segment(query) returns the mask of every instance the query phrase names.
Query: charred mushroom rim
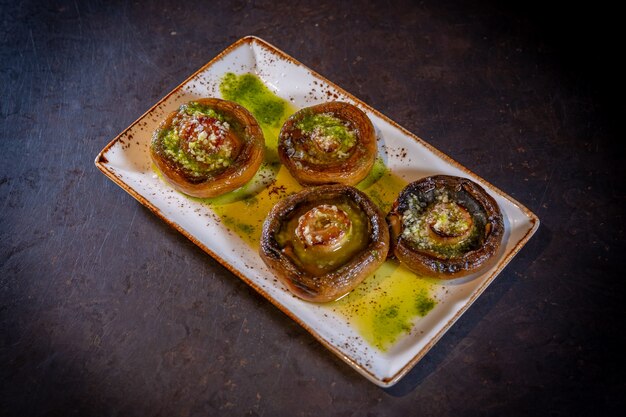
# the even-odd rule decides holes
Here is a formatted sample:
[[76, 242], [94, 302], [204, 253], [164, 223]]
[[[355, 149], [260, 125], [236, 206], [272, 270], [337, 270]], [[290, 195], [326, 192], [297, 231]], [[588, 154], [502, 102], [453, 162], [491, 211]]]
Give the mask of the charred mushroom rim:
[[264, 138], [261, 128], [253, 116], [243, 107], [233, 102], [214, 98], [203, 98], [181, 105], [178, 111], [170, 113], [153, 134], [150, 150], [151, 158], [168, 182], [176, 189], [191, 196], [203, 198], [218, 196], [238, 188], [250, 180], [256, 173], [263, 160], [264, 154]]
[[302, 299], [315, 302], [326, 302], [335, 300], [348, 293], [379, 267], [386, 259], [389, 247], [389, 232], [383, 213], [365, 194], [350, 186], [335, 184], [307, 188], [282, 200], [275, 205], [264, 222], [260, 248], [261, 258], [290, 291]]
[[498, 249], [502, 239], [504, 229], [502, 215], [496, 202], [482, 187], [468, 179], [450, 176], [439, 175], [421, 179], [406, 186], [399, 195], [387, 217], [390, 228], [392, 253], [410, 269], [416, 273], [440, 278], [455, 278], [475, 272], [485, 267]]
[[377, 153], [375, 130], [368, 116], [354, 105], [342, 102], [328, 102], [302, 109], [294, 114], [284, 123], [279, 136], [278, 153], [281, 161], [302, 185], [317, 185], [335, 183], [354, 185], [365, 178], [373, 166]]

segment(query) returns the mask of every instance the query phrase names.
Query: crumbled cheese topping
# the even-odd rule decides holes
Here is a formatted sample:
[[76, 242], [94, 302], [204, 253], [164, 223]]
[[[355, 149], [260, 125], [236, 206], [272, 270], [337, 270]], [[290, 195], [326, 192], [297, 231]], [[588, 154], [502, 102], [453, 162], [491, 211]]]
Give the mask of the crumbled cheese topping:
[[199, 178], [230, 166], [236, 158], [237, 140], [230, 131], [231, 127], [224, 117], [213, 109], [198, 103], [191, 102], [181, 107], [167, 128], [158, 132], [153, 139], [153, 144], [161, 154], [173, 163], [185, 170], [186, 174]]
[[189, 114], [186, 113], [179, 116], [179, 120], [177, 120], [177, 132], [183, 143], [182, 149], [188, 154], [188, 158], [204, 166], [204, 168], [212, 171], [220, 168], [229, 166], [232, 162], [233, 146], [231, 141], [227, 140], [227, 134], [230, 128], [228, 122], [219, 120], [212, 117], [197, 113]]
[[309, 147], [306, 153], [301, 150], [296, 153], [304, 158], [319, 162], [326, 159], [331, 154], [333, 158], [341, 160], [347, 158], [357, 141], [357, 132], [350, 126], [349, 122], [341, 119], [335, 116], [331, 113], [322, 113], [305, 116], [296, 126], [312, 141], [313, 146]]
[[427, 216], [427, 220], [431, 228], [436, 232], [443, 235], [454, 236], [464, 233], [471, 227], [471, 218], [469, 218], [466, 210], [455, 203], [443, 202], [434, 205]]
[[[471, 245], [476, 236], [476, 230], [472, 221], [467, 219], [463, 214], [463, 208], [452, 201], [446, 192], [435, 195], [435, 201], [429, 204], [414, 195], [408, 197], [408, 207], [402, 214], [402, 220], [403, 226], [402, 237], [411, 242], [418, 250], [431, 250], [449, 256], [460, 253]], [[433, 232], [451, 236], [466, 234], [459, 242], [446, 244], [433, 238]]]
[[229, 127], [228, 123], [213, 119], [207, 125], [206, 116], [193, 115], [181, 125], [180, 132], [190, 131], [190, 137], [187, 142], [190, 155], [197, 161], [201, 163], [213, 166], [216, 168], [220, 166], [227, 166], [231, 162], [227, 160], [232, 154], [233, 148], [230, 141], [225, 140]]
[[340, 140], [335, 136], [329, 134], [322, 128], [318, 126], [311, 133], [311, 138], [322, 151], [327, 152], [332, 152], [337, 149], [341, 145]]

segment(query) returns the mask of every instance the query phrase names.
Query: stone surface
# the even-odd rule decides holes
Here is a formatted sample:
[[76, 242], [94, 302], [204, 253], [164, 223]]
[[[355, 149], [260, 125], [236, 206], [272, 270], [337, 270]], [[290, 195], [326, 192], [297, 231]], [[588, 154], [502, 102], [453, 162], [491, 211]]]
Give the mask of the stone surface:
[[[565, 8], [547, 11], [538, 1], [507, 8], [492, 2], [329, 2], [245, 1], [223, 2], [106, 2], [95, 1], [1, 2], [0, 51], [0, 416], [200, 416], [204, 415], [327, 416], [619, 415], [624, 405], [624, 279], [620, 262], [624, 252], [625, 154], [621, 120], [625, 111], [618, 15], [611, 10]], [[246, 35], [258, 35], [321, 73], [528, 206], [543, 222], [538, 232], [475, 304], [400, 383], [386, 391], [371, 384], [320, 345], [308, 333], [101, 174], [92, 162], [98, 152], [143, 112], [228, 45]]]

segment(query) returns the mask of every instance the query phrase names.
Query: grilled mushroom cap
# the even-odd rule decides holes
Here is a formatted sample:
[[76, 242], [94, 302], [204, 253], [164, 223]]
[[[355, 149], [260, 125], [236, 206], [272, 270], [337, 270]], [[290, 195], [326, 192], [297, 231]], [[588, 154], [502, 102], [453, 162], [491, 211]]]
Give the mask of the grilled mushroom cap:
[[365, 113], [353, 105], [343, 102], [329, 102], [302, 109], [294, 114], [284, 123], [279, 136], [278, 153], [281, 161], [302, 185], [317, 185], [335, 183], [354, 185], [365, 178], [373, 166], [377, 152], [375, 130], [370, 120]]
[[182, 105], [178, 111], [170, 113], [154, 132], [150, 148], [151, 158], [169, 184], [179, 191], [192, 196], [204, 198], [217, 196], [241, 187], [255, 175], [264, 158], [264, 138], [262, 130], [253, 116], [243, 107], [234, 102], [213, 98], [204, 98]]
[[336, 300], [349, 292], [384, 262], [388, 254], [389, 240], [388, 228], [382, 212], [366, 195], [351, 186], [337, 185], [325, 185], [306, 189], [282, 200], [273, 207], [264, 223], [260, 248], [260, 256], [277, 277], [297, 296], [308, 301], [321, 302]]
[[500, 246], [504, 230], [503, 217], [496, 202], [482, 187], [468, 179], [450, 176], [439, 175], [421, 179], [406, 186], [399, 195], [387, 217], [390, 228], [392, 253], [411, 270], [419, 274], [441, 278], [455, 278], [475, 272], [487, 266]]

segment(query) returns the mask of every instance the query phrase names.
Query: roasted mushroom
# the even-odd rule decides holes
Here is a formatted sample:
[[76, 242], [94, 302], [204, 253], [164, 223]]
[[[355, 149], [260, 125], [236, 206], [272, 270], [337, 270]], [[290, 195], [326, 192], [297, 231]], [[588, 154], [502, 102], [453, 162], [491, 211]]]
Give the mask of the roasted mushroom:
[[387, 259], [389, 240], [388, 228], [382, 212], [366, 195], [351, 186], [337, 185], [325, 185], [305, 189], [282, 200], [273, 207], [264, 223], [259, 254], [267, 265], [292, 293], [303, 299], [316, 302], [325, 302], [338, 299], [352, 290], [367, 276], [375, 271]]
[[179, 110], [169, 114], [154, 133], [150, 148], [150, 154], [153, 161], [165, 178], [175, 189], [192, 196], [204, 198], [217, 196], [238, 188], [250, 180], [255, 174], [263, 161], [264, 153], [264, 136], [259, 124], [247, 110], [236, 103], [215, 98], [206, 98], [196, 100], [180, 106]]
[[387, 217], [390, 226], [391, 250], [395, 257], [413, 271], [420, 274], [440, 278], [451, 278], [463, 276], [477, 271], [487, 266], [498, 249], [502, 239], [504, 228], [502, 215], [496, 202], [482, 187], [468, 179], [450, 176], [439, 175], [421, 179], [406, 186], [399, 195]]
[[377, 149], [374, 127], [366, 114], [355, 106], [344, 102], [329, 102], [302, 109], [294, 114], [284, 123], [279, 136], [278, 152], [281, 162], [302, 185], [317, 185], [335, 183], [354, 185], [365, 178], [371, 169], [376, 157]]

